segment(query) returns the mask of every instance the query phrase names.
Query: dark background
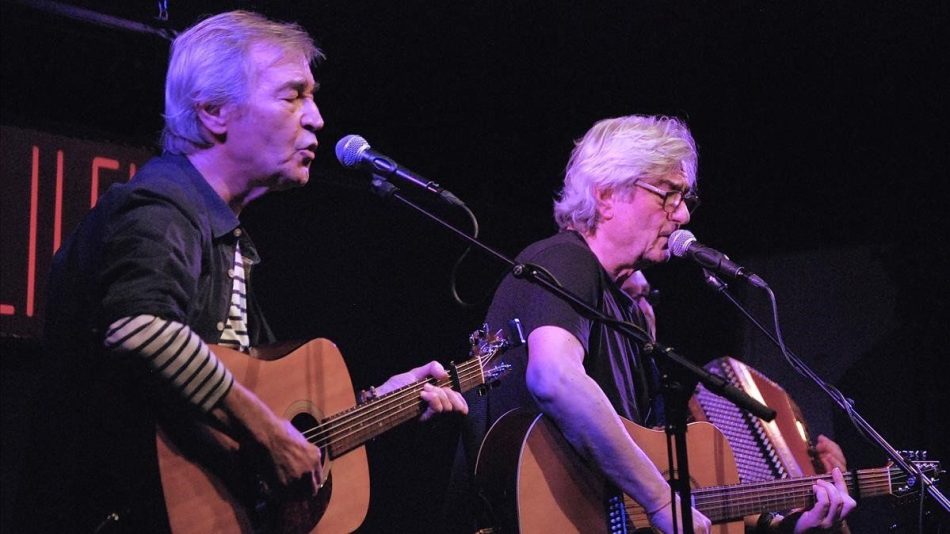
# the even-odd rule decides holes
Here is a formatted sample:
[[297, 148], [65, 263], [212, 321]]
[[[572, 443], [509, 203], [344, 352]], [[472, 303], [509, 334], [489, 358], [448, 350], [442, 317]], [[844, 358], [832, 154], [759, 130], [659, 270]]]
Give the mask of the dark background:
[[[152, 147], [160, 131], [168, 41], [157, 35], [110, 27], [54, 12], [48, 7], [83, 8], [172, 32], [185, 28], [203, 14], [243, 7], [304, 25], [328, 55], [316, 74], [322, 86], [316, 99], [326, 121], [310, 184], [302, 190], [271, 195], [248, 209], [243, 217], [265, 260], [255, 275], [269, 319], [281, 338], [329, 337], [341, 347], [357, 387], [379, 383], [391, 374], [432, 359], [464, 360], [467, 334], [478, 325], [504, 266], [475, 252], [459, 268], [458, 291], [473, 306], [458, 306], [450, 295], [450, 272], [464, 247], [456, 238], [401, 206], [386, 203], [366, 191], [367, 177], [341, 170], [332, 149], [341, 136], [358, 132], [379, 150], [453, 191], [478, 215], [483, 240], [508, 255], [555, 230], [550, 211], [573, 142], [599, 119], [633, 113], [677, 115], [688, 122], [699, 145], [702, 206], [689, 227], [701, 240], [756, 268], [774, 287], [788, 345], [855, 401], [862, 412], [897, 448], [927, 448], [946, 459], [946, 344], [944, 204], [948, 170], [946, 2], [606, 2], [316, 2], [168, 1], [168, 21], [159, 20], [153, 1], [118, 2], [93, 1], [59, 4], [3, 1], [2, 6], [2, 123], [68, 136]], [[777, 354], [723, 300], [705, 289], [694, 266], [676, 261], [646, 272], [659, 292], [660, 339], [699, 363], [727, 354], [741, 357], [784, 385], [805, 409], [814, 430], [840, 439], [854, 467], [882, 466], [885, 457], [862, 443], [813, 386], [793, 375]], [[366, 532], [421, 530], [435, 523], [454, 443], [455, 420], [399, 429], [369, 445], [373, 487]], [[763, 320], [770, 321], [766, 299], [737, 290]], [[4, 350], [4, 386], [12, 372], [15, 350]], [[451, 222], [468, 225], [463, 215], [440, 209]], [[864, 519], [875, 532], [885, 519]]]

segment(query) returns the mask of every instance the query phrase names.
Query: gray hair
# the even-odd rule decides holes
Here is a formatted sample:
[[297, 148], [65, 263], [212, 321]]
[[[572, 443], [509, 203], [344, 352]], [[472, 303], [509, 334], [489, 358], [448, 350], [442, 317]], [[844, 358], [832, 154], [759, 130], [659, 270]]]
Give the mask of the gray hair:
[[242, 103], [247, 98], [250, 78], [254, 73], [248, 58], [250, 48], [256, 44], [267, 44], [275, 46], [287, 54], [300, 53], [309, 64], [322, 59], [323, 55], [307, 32], [297, 24], [272, 21], [259, 14], [246, 11], [232, 11], [213, 16], [198, 23], [176, 37], [172, 45], [165, 90], [165, 126], [162, 136], [164, 150], [171, 153], [188, 154], [213, 145], [203, 132], [197, 112], [200, 105], [220, 106], [230, 103]]
[[566, 169], [564, 185], [554, 206], [554, 216], [561, 229], [571, 229], [586, 233], [594, 232], [598, 223], [595, 188], [625, 193], [630, 191], [637, 180], [648, 178], [662, 178], [675, 171], [682, 171], [690, 188], [696, 188], [698, 157], [695, 143], [685, 123], [678, 119], [660, 116], [631, 116], [600, 120], [576, 143]]

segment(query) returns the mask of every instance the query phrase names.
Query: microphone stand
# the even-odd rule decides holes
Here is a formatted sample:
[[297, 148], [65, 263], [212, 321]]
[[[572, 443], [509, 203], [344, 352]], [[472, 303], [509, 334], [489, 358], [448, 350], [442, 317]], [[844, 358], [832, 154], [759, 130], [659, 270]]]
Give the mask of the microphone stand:
[[[370, 190], [384, 198], [394, 198], [452, 232], [467, 242], [509, 266], [514, 277], [536, 284], [567, 302], [586, 318], [600, 322], [641, 344], [647, 354], [660, 355], [673, 362], [693, 375], [710, 390], [740, 407], [768, 421], [774, 419], [776, 412], [762, 404], [721, 377], [708, 372], [677, 353], [671, 348], [652, 341], [647, 333], [634, 324], [605, 315], [582, 299], [558, 285], [544, 269], [535, 265], [518, 263], [406, 198], [399, 192], [399, 188], [387, 181], [384, 177], [374, 173]], [[683, 528], [684, 534], [693, 534], [690, 484], [686, 444], [686, 401], [689, 397], [679, 388], [671, 387], [665, 389], [680, 389], [675, 395], [683, 399], [682, 409], [672, 411], [681, 413], [675, 422], [667, 424], [667, 433], [674, 436], [676, 447], [676, 469], [672, 454], [669, 455], [671, 487], [680, 494]]]
[[921, 499], [926, 491], [946, 512], [950, 512], [950, 502], [929, 477], [915, 464], [906, 460], [899, 452], [858, 413], [850, 399], [845, 398], [843, 394], [823, 380], [782, 343], [757, 320], [750, 313], [727, 289], [728, 285], [712, 272], [704, 270], [708, 285], [728, 299], [740, 312], [784, 353], [786, 357], [795, 362], [791, 366], [801, 374], [812, 380], [823, 391], [846, 413], [859, 433], [881, 450], [910, 477], [915, 477], [921, 488]]

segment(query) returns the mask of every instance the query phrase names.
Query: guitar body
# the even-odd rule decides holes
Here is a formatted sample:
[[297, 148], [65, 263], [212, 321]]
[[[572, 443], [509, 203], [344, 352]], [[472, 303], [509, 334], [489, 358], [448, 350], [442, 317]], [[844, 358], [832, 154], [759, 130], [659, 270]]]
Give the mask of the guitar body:
[[[551, 421], [543, 416], [518, 409], [508, 412], [495, 422], [484, 439], [476, 461], [475, 480], [479, 499], [490, 513], [489, 523], [481, 527], [502, 532], [542, 533], [595, 532], [625, 533], [650, 527], [644, 509], [629, 497], [622, 494], [578, 455]], [[815, 504], [812, 487], [817, 479], [831, 480], [831, 475], [771, 480], [741, 484], [732, 450], [724, 435], [710, 423], [698, 422], [687, 426], [687, 450], [691, 479], [693, 505], [713, 522], [712, 532], [719, 534], [743, 534], [744, 518], [769, 510], [808, 508]], [[881, 468], [864, 469], [843, 474], [850, 493], [867, 498], [889, 495], [904, 498], [917, 492], [912, 478], [900, 468], [888, 466]], [[665, 432], [647, 429], [623, 419], [626, 430], [661, 472], [669, 479]], [[928, 477], [941, 472], [939, 461], [907, 460]]]
[[[242, 454], [237, 443], [217, 430], [201, 425], [187, 426], [166, 424], [159, 427], [157, 435], [158, 458], [165, 500], [171, 527], [175, 534], [221, 532], [304, 532], [325, 533], [352, 532], [361, 524], [368, 510], [369, 498], [369, 473], [365, 447], [359, 447], [333, 460], [323, 451], [325, 484], [315, 498], [285, 499], [273, 492], [248, 462], [249, 454]], [[356, 403], [353, 387], [342, 356], [334, 344], [326, 339], [315, 339], [277, 359], [257, 359], [223, 347], [211, 348], [240, 383], [252, 391], [278, 415], [293, 422], [300, 429], [313, 427], [328, 415], [343, 411]]]
[[[480, 497], [489, 502], [499, 524], [493, 525], [504, 530], [529, 534], [555, 532], [626, 532], [628, 528], [649, 528], [645, 512], [631, 498], [622, 495], [601, 475], [590, 467], [573, 449], [549, 418], [514, 409], [495, 422], [486, 436], [478, 455], [475, 478]], [[687, 440], [690, 472], [694, 487], [715, 486], [739, 483], [738, 473], [730, 446], [720, 432], [707, 422], [688, 425]], [[666, 432], [646, 429], [624, 419], [627, 431], [661, 471], [668, 477]], [[712, 531], [718, 534], [741, 534], [745, 531], [742, 520], [715, 525]], [[630, 518], [624, 522], [622, 512], [626, 507]]]

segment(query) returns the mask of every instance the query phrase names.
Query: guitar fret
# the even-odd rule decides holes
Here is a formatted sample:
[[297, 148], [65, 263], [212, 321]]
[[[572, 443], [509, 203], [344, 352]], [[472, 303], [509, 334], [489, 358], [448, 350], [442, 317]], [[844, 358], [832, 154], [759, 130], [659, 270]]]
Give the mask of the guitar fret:
[[[355, 407], [326, 419], [320, 430], [323, 431], [328, 428], [343, 427], [343, 433], [334, 435], [335, 430], [329, 430], [327, 438], [314, 441], [326, 446], [332, 459], [344, 454], [398, 425], [422, 414], [426, 408], [418, 396], [426, 382], [432, 383], [438, 387], [449, 387], [453, 385], [450, 379], [435, 381], [431, 379], [413, 383], [363, 405]], [[457, 366], [462, 393], [484, 384], [484, 375], [482, 369], [483, 357], [475, 357]], [[380, 406], [387, 406], [381, 410], [392, 412], [380, 416]], [[393, 399], [404, 399], [393, 406]]]
[[[710, 487], [693, 490], [695, 506], [714, 522], [739, 518], [766, 510], [783, 510], [801, 507], [808, 507], [814, 504], [813, 484], [816, 479], [832, 480], [830, 474], [796, 479], [784, 479], [730, 486]], [[859, 485], [859, 494], [869, 497], [886, 495], [892, 492], [891, 477], [897, 474], [894, 468], [879, 468], [858, 471], [857, 481], [849, 472], [844, 474], [845, 482], [854, 494], [855, 484]]]
[[[815, 501], [811, 486], [816, 479], [830, 480], [830, 475], [820, 475], [796, 479], [786, 479], [734, 485], [699, 488], [693, 490], [694, 506], [715, 523], [737, 520], [745, 516], [757, 514], [765, 510], [783, 510], [802, 507], [810, 507]], [[893, 482], [898, 480], [902, 483], [906, 479], [906, 475], [896, 467], [859, 470], [856, 479], [849, 473], [844, 474], [845, 482], [853, 493], [856, 483], [859, 487], [862, 496], [873, 497], [888, 495], [893, 492]], [[645, 521], [644, 509], [627, 497], [625, 501], [627, 513], [633, 518]]]

